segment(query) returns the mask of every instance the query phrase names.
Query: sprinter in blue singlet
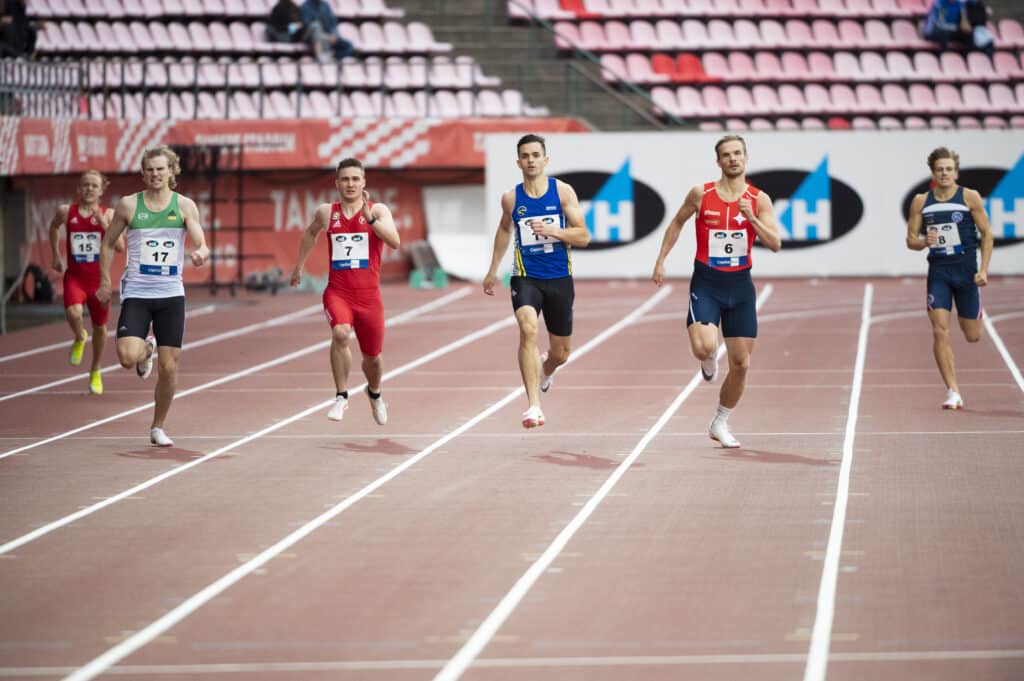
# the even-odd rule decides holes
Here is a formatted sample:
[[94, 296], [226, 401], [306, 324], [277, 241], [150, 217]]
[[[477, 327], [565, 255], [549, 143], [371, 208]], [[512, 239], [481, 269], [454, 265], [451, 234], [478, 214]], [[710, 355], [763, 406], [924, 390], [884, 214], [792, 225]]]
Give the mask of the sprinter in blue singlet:
[[[944, 409], [962, 409], [963, 403], [956, 377], [953, 354], [949, 339], [950, 312], [955, 301], [960, 326], [968, 342], [977, 342], [982, 336], [982, 308], [979, 288], [987, 284], [988, 269], [994, 241], [982, 199], [978, 191], [958, 186], [959, 155], [944, 146], [932, 151], [927, 160], [932, 174], [933, 189], [915, 196], [911, 204], [906, 240], [908, 248], [915, 250], [928, 249], [927, 309], [933, 330], [933, 353], [947, 390], [946, 400], [941, 404]], [[976, 257], [980, 246], [981, 262], [980, 268]]]
[[[513, 275], [511, 279], [512, 305], [520, 331], [518, 359], [529, 405], [522, 417], [522, 424], [526, 429], [544, 425], [545, 419], [540, 403], [540, 394], [550, 388], [554, 371], [568, 360], [571, 343], [574, 290], [572, 275], [571, 248], [588, 246], [590, 237], [576, 193], [570, 185], [546, 175], [545, 170], [548, 164], [545, 141], [540, 135], [528, 134], [517, 142], [517, 164], [522, 172], [523, 182], [501, 196], [502, 216], [496, 233], [491, 264], [483, 283], [484, 293], [493, 296], [499, 266], [513, 238], [515, 242]], [[537, 331], [539, 315], [543, 315], [549, 334], [549, 351], [543, 355], [538, 354]]]

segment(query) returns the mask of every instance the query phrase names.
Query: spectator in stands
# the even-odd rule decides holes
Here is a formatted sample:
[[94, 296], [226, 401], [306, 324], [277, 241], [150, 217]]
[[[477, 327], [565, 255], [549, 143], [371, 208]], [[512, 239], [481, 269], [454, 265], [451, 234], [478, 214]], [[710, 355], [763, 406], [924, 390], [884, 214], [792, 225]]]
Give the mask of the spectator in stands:
[[0, 0], [0, 5], [3, 9], [0, 19], [0, 56], [9, 57], [27, 56], [32, 57], [35, 51], [37, 36], [37, 30], [28, 19], [27, 15], [26, 0]]
[[326, 40], [318, 21], [304, 26], [300, 7], [292, 0], [280, 0], [272, 7], [266, 26], [267, 38], [272, 42], [295, 43], [304, 42], [308, 43], [317, 59], [322, 61], [325, 54], [324, 47]]
[[984, 0], [965, 0], [964, 11], [971, 30], [971, 39], [974, 49], [982, 51], [992, 57], [995, 48], [993, 32], [987, 26], [989, 19], [989, 9], [985, 4]]
[[320, 38], [322, 48], [331, 49], [336, 60], [340, 60], [352, 53], [354, 48], [353, 44], [339, 35], [337, 30], [339, 21], [329, 3], [325, 0], [305, 0], [301, 7], [301, 18], [303, 25], [312, 30], [319, 30], [322, 34]]

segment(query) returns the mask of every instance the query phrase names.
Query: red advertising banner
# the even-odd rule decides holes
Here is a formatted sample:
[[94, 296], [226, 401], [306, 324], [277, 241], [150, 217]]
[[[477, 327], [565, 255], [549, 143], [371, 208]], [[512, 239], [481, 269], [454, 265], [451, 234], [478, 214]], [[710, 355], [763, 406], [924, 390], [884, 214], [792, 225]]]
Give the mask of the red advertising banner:
[[296, 120], [235, 120], [221, 121], [32, 119], [0, 116], [0, 176], [75, 174], [91, 167], [110, 173], [133, 172], [138, 168], [143, 150], [159, 144], [200, 145], [243, 145], [245, 169], [254, 170], [332, 168], [341, 157], [357, 156], [367, 168], [480, 168], [484, 167], [483, 134], [494, 132], [550, 133], [590, 131], [578, 120], [566, 118], [489, 118], [465, 119], [407, 118], [377, 119], [351, 118]]

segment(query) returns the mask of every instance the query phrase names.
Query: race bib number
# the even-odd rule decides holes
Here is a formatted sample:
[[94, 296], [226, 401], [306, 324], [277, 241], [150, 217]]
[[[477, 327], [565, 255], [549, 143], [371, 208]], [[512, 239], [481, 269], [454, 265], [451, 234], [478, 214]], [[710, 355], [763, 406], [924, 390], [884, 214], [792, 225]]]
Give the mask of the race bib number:
[[708, 262], [711, 267], [718, 268], [743, 266], [748, 263], [748, 243], [746, 230], [720, 230], [710, 229], [708, 233]]
[[71, 232], [70, 239], [71, 254], [74, 262], [81, 263], [89, 263], [97, 261], [100, 253], [101, 237], [100, 232]]
[[955, 223], [941, 223], [928, 226], [928, 231], [935, 233], [937, 237], [937, 241], [936, 245], [930, 247], [931, 254], [942, 256], [958, 255], [963, 253], [963, 246], [960, 237], [959, 231]]
[[559, 215], [543, 215], [523, 218], [518, 220], [519, 242], [523, 250], [528, 253], [553, 252], [559, 241], [553, 237], [536, 235], [529, 224], [535, 220], [542, 222], [546, 226], [560, 226]]
[[182, 243], [180, 238], [142, 238], [140, 248], [139, 268], [141, 274], [160, 276], [174, 276], [180, 273], [179, 263]]
[[331, 270], [364, 269], [369, 267], [369, 236], [367, 232], [359, 232], [357, 233], [339, 233], [331, 234]]

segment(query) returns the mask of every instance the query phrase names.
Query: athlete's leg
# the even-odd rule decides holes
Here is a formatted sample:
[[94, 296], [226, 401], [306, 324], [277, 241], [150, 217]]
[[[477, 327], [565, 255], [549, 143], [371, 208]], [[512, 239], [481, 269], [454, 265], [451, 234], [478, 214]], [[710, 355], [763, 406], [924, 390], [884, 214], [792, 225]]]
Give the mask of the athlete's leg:
[[118, 359], [123, 368], [129, 369], [146, 360], [150, 355], [150, 349], [145, 340], [149, 332], [152, 319], [152, 311], [147, 302], [141, 299], [128, 298], [121, 301], [121, 310], [117, 325], [117, 335], [115, 348]]
[[933, 354], [942, 378], [948, 390], [960, 393], [956, 377], [954, 358], [949, 337], [950, 310], [943, 308], [933, 308], [928, 311], [933, 333]]
[[693, 322], [687, 328], [690, 341], [691, 350], [695, 358], [701, 361], [712, 359], [717, 351], [719, 340], [719, 330], [716, 324], [697, 322]]
[[549, 376], [553, 374], [556, 369], [567, 361], [571, 352], [571, 336], [560, 336], [549, 332], [549, 348], [546, 359], [541, 367], [544, 374]]
[[83, 304], [74, 304], [65, 308], [66, 319], [73, 333], [73, 338], [78, 341], [84, 341], [88, 335], [84, 325], [83, 314]]
[[519, 326], [520, 334], [518, 350], [518, 362], [530, 407], [540, 407], [540, 392], [539, 387], [540, 381], [541, 363], [539, 359], [537, 344], [538, 314], [536, 309], [530, 305], [525, 305], [515, 309], [515, 316]]
[[332, 340], [330, 351], [330, 361], [337, 392], [345, 392], [347, 388], [347, 381], [352, 360], [349, 345], [349, 339], [351, 332], [351, 324], [339, 324], [331, 327]]
[[983, 322], [979, 319], [966, 319], [960, 316], [959, 321], [960, 327], [966, 340], [970, 343], [976, 343], [983, 337]]
[[153, 420], [151, 428], [158, 428], [162, 429], [176, 391], [178, 364], [181, 351], [180, 347], [158, 346], [157, 350], [158, 378], [155, 390], [155, 404]]
[[100, 370], [103, 353], [108, 334], [107, 329], [105, 325], [93, 325], [92, 345], [93, 357], [90, 372], [97, 372]]
[[720, 390], [720, 405], [728, 409], [733, 409], [738, 403], [744, 391], [747, 373], [750, 363], [750, 356], [754, 347], [755, 339], [742, 337], [725, 338], [729, 367], [728, 373]]

